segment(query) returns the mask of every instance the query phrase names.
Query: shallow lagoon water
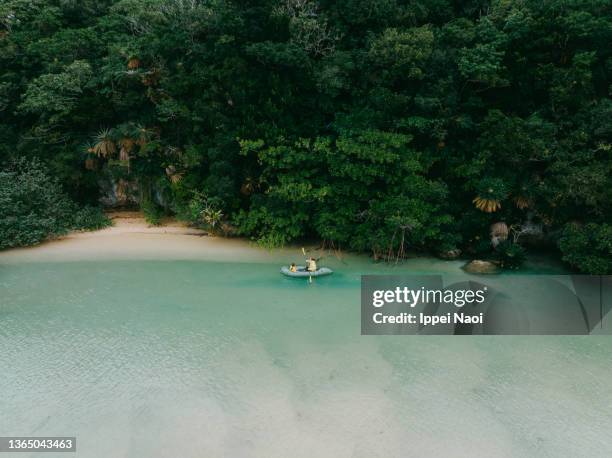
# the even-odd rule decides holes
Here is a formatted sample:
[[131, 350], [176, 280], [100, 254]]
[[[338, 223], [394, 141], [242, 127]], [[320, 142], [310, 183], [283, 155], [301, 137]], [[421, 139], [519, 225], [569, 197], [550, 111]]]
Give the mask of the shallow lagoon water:
[[0, 262], [0, 435], [77, 435], [77, 457], [305, 456], [356, 457], [387, 456], [612, 456], [612, 362], [609, 337], [360, 336], [359, 280], [362, 273], [459, 272], [460, 263], [417, 258], [400, 267], [374, 265], [362, 258], [328, 259], [336, 274], [309, 283], [279, 275], [279, 255], [268, 255], [265, 261], [236, 262], [213, 260], [116, 260], [56, 262]]

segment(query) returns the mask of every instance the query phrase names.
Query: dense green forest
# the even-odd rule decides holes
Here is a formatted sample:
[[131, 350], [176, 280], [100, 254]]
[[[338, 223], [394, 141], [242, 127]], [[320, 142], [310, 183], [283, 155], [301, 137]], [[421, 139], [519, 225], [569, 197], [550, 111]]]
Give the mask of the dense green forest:
[[[508, 235], [496, 248], [501, 257], [518, 258], [534, 243], [552, 246], [569, 264], [586, 273], [612, 273], [612, 5], [609, 0], [335, 0], [234, 1], [224, 0], [3, 0], [0, 4], [0, 164], [0, 215], [6, 236], [11, 225], [12, 246], [29, 242], [17, 239], [19, 214], [44, 216], [55, 193], [77, 205], [138, 205], [154, 216], [160, 210], [273, 246], [305, 238], [322, 240], [332, 247], [368, 252], [380, 260], [419, 250], [445, 255], [457, 249], [472, 255], [492, 255], [491, 225], [499, 222]], [[16, 182], [49, 181], [23, 193]], [[103, 224], [88, 210], [94, 226]]]

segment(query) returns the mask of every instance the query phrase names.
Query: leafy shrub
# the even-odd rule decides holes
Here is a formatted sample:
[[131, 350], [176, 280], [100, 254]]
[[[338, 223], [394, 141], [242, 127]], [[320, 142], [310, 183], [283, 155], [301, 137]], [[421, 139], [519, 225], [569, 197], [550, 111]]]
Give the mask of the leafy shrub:
[[220, 207], [220, 199], [213, 197], [209, 197], [200, 192], [195, 192], [188, 205], [188, 209], [187, 213], [188, 219], [191, 223], [199, 227], [203, 227], [213, 232], [216, 231], [223, 221], [224, 215]]
[[570, 224], [566, 225], [558, 243], [560, 249], [563, 255], [563, 260], [576, 267], [583, 272], [590, 274], [612, 274], [612, 225], [591, 223], [586, 225]]
[[238, 228], [238, 234], [248, 236], [257, 241], [259, 245], [268, 248], [283, 246], [292, 241], [302, 236], [306, 220], [304, 213], [298, 212], [283, 211], [275, 209], [271, 211], [265, 205], [247, 212], [245, 211], [240, 211], [233, 221]]
[[493, 178], [484, 178], [478, 183], [477, 190], [478, 195], [482, 198], [492, 200], [496, 200], [500, 201], [505, 199], [508, 194], [508, 190], [506, 185], [501, 179]]
[[507, 240], [500, 243], [496, 248], [496, 255], [501, 267], [507, 269], [517, 269], [524, 263], [526, 256], [526, 251], [522, 246]]
[[112, 223], [110, 219], [105, 215], [100, 207], [85, 206], [74, 213], [74, 229], [91, 230], [98, 230], [110, 226]]
[[36, 160], [28, 161], [21, 159], [10, 164], [8, 168], [0, 172], [0, 249], [38, 244], [48, 238], [63, 234], [73, 229], [95, 230], [111, 225], [110, 221], [98, 207], [85, 207], [80, 209], [66, 196], [57, 180], [48, 175], [40, 162]]
[[145, 220], [151, 225], [155, 226], [159, 226], [161, 224], [161, 220], [163, 216], [163, 212], [161, 208], [153, 202], [148, 200], [141, 204], [141, 209], [143, 212]]
[[491, 241], [487, 238], [482, 237], [475, 240], [470, 247], [474, 254], [481, 257], [487, 257], [491, 256], [492, 248]]
[[58, 182], [46, 174], [40, 162], [20, 160], [11, 164], [8, 169], [0, 172], [0, 249], [37, 244], [49, 237], [65, 233], [73, 227], [73, 213], [75, 206], [63, 192]]

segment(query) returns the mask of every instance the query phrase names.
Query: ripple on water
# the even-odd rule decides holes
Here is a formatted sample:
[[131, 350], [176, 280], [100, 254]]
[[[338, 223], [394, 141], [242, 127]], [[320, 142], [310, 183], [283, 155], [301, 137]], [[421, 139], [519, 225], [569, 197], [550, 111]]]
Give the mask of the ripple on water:
[[379, 337], [359, 336], [359, 266], [343, 265], [341, 273], [310, 285], [279, 276], [277, 264], [137, 261], [7, 264], [0, 271], [0, 367], [9, 368], [0, 375], [0, 430], [5, 435], [78, 435], [80, 456], [331, 456], [335, 457], [429, 455], [478, 456], [612, 456], [612, 446], [606, 437], [611, 427], [612, 367], [609, 363], [609, 337], [540, 338]]

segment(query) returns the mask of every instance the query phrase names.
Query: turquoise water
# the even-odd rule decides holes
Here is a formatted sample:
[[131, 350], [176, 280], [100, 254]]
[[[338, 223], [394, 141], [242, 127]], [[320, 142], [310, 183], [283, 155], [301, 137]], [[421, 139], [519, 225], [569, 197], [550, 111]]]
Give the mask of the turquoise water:
[[357, 457], [388, 456], [612, 456], [612, 362], [609, 337], [528, 337], [360, 336], [359, 282], [361, 273], [458, 272], [460, 263], [418, 259], [398, 268], [376, 265], [355, 257], [327, 262], [338, 272], [312, 283], [280, 276], [278, 260], [271, 256], [269, 262], [251, 263], [183, 261], [20, 262], [0, 264], [0, 436], [77, 436], [78, 457], [304, 456]]

